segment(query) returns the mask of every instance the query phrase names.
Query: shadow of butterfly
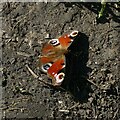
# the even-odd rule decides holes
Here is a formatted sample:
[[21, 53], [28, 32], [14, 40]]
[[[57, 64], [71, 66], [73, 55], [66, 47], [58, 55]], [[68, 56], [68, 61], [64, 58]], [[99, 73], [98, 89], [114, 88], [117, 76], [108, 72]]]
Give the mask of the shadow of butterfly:
[[70, 91], [74, 97], [80, 100], [81, 102], [84, 101], [84, 102], [87, 101], [88, 97], [89, 97], [89, 93], [92, 92], [90, 84], [87, 80], [89, 76], [88, 72], [89, 73], [90, 73], [92, 69], [88, 67], [87, 68], [87, 64], [89, 53], [89, 43], [88, 38], [84, 33], [78, 32], [77, 36], [74, 37], [73, 41], [69, 47], [67, 49], [68, 51], [66, 55], [65, 53], [65, 73], [64, 71], [65, 75], [64, 80], [62, 83], [62, 87], [68, 91]]
[[40, 65], [42, 72], [46, 73], [51, 80], [52, 78], [52, 85], [55, 86], [60, 86], [64, 80], [65, 76], [66, 57], [64, 56], [69, 52], [71, 51], [68, 49], [72, 44], [75, 38], [81, 35], [80, 34], [78, 31], [74, 31], [69, 34], [66, 34], [62, 36], [57, 39], [52, 39], [48, 41], [48, 42], [43, 45], [40, 58]]

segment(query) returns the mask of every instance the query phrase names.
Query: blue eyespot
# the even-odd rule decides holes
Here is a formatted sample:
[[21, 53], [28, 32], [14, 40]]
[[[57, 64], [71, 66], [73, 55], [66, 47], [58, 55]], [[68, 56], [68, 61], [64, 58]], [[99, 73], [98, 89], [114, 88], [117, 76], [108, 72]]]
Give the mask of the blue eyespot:
[[47, 70], [53, 65], [51, 63], [47, 63], [41, 66], [41, 70], [45, 73], [47, 73]]

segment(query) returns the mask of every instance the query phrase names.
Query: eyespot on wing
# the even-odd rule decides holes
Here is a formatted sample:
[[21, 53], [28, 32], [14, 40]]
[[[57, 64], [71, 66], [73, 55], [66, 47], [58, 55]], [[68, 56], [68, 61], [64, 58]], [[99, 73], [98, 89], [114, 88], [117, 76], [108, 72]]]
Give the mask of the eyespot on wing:
[[44, 71], [42, 72], [47, 73], [48, 69], [52, 66], [52, 63], [47, 63], [42, 65], [41, 66], [41, 71]]
[[52, 39], [47, 43], [49, 43], [54, 46], [58, 46], [60, 43], [58, 39]]
[[53, 84], [55, 86], [60, 86], [62, 83], [64, 79], [65, 75], [65, 73], [61, 72], [59, 73], [55, 76], [55, 80]]
[[79, 32], [76, 30], [70, 33], [70, 37], [73, 38], [77, 36]]
[[60, 59], [59, 59], [55, 62], [54, 62], [50, 68], [48, 70], [48, 74], [51, 78], [55, 77], [55, 75], [59, 73], [59, 71], [65, 67], [64, 59], [62, 58]]

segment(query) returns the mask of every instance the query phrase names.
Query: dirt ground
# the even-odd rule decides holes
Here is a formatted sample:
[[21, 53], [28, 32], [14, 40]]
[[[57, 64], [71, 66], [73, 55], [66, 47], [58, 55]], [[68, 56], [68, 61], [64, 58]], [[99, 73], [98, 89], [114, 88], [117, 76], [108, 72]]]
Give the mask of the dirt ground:
[[[120, 26], [119, 12], [114, 3], [108, 4], [106, 12], [106, 19], [99, 21], [99, 23], [96, 22], [96, 17], [100, 8], [100, 4], [90, 3], [59, 3], [56, 2], [52, 3], [3, 3], [2, 18], [2, 29], [3, 33], [2, 38], [2, 68], [1, 68], [3, 76], [2, 80], [3, 96], [2, 106], [3, 114], [3, 119], [7, 118], [11, 118], [16, 119], [21, 118], [28, 119], [26, 118], [55, 119], [72, 119], [76, 120], [80, 119], [85, 120], [83, 119], [91, 120], [96, 119], [101, 120], [119, 120], [120, 116], [119, 115], [119, 66], [120, 57], [119, 59], [119, 38]], [[26, 66], [27, 65], [38, 75], [44, 80], [49, 81], [46, 75], [41, 73], [38, 64], [38, 57], [41, 53], [41, 45], [48, 39], [45, 39], [49, 34], [50, 38], [56, 38], [61, 35], [65, 33], [69, 33], [74, 30], [78, 30], [83, 33], [88, 37], [89, 47], [88, 51], [89, 55], [87, 65], [92, 71], [88, 73], [89, 77], [88, 82], [89, 82], [88, 86], [90, 90], [85, 86], [81, 86], [88, 92], [87, 96], [82, 92], [79, 94], [82, 96], [79, 100], [68, 91], [64, 91], [60, 89], [55, 89], [43, 84], [39, 80], [34, 78], [33, 76], [28, 70]]]

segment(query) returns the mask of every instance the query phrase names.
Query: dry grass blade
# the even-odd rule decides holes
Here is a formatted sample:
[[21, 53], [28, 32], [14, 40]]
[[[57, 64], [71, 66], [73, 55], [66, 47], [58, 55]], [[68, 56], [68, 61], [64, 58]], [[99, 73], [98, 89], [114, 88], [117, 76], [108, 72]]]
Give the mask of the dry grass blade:
[[86, 80], [89, 82], [98, 88], [99, 88], [94, 82], [88, 79]]
[[114, 112], [113, 120], [114, 120], [119, 110], [117, 109], [115, 113]]
[[60, 112], [69, 113], [69, 110], [65, 110], [61, 109], [61, 110], [58, 111]]
[[72, 109], [79, 105], [79, 102], [69, 108], [70, 111]]
[[29, 57], [32, 55], [30, 54], [28, 54], [24, 52], [17, 52], [17, 54], [22, 56]]

